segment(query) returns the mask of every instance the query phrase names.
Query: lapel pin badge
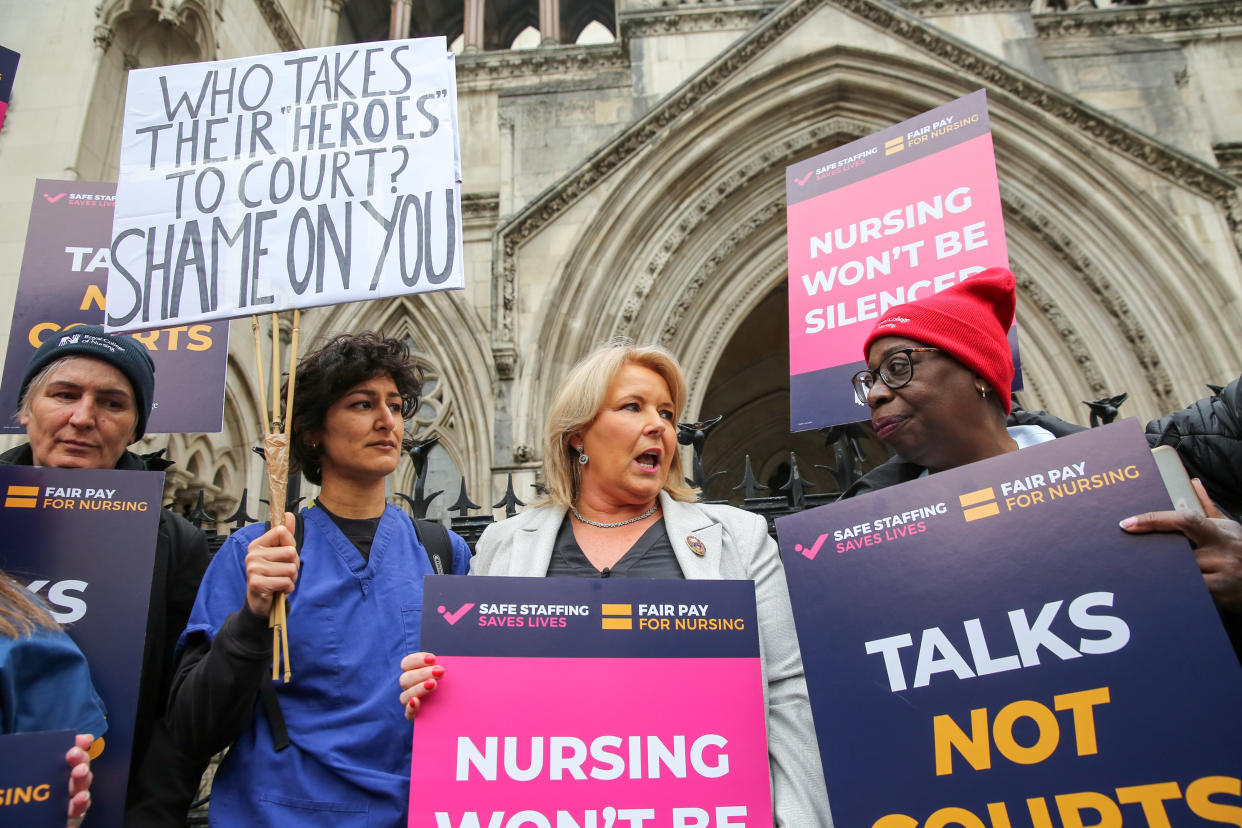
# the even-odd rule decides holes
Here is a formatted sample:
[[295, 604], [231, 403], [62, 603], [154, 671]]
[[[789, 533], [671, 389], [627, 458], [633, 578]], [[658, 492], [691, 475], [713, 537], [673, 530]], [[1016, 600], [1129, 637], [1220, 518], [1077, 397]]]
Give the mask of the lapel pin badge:
[[699, 557], [705, 557], [707, 550], [703, 542], [694, 535], [687, 536], [687, 545], [694, 554]]

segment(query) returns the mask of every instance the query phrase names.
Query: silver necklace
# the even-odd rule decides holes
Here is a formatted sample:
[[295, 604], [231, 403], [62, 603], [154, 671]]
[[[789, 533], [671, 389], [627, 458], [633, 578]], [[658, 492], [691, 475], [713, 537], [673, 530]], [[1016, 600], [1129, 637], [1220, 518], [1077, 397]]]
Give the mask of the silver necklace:
[[651, 516], [657, 511], [658, 503], [644, 513], [628, 519], [613, 523], [606, 523], [598, 522], [585, 518], [575, 507], [571, 506], [571, 511], [578, 520], [585, 524], [599, 528], [615, 528], [627, 525], [644, 519]]

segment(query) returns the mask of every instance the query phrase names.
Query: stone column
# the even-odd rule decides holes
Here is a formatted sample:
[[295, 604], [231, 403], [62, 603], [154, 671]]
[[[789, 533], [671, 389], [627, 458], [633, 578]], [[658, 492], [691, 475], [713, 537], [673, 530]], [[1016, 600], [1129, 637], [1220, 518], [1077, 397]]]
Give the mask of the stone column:
[[539, 0], [539, 28], [541, 35], [541, 45], [551, 45], [558, 44], [561, 38], [559, 14], [559, 0]]
[[343, 6], [343, 0], [324, 0], [320, 16], [317, 44], [321, 46], [336, 45], [339, 22], [339, 16]]
[[463, 31], [463, 51], [468, 52], [481, 51], [484, 47], [484, 6], [485, 0], [464, 0]]
[[407, 39], [410, 35], [410, 28], [412, 16], [412, 0], [391, 0], [390, 26], [388, 40]]

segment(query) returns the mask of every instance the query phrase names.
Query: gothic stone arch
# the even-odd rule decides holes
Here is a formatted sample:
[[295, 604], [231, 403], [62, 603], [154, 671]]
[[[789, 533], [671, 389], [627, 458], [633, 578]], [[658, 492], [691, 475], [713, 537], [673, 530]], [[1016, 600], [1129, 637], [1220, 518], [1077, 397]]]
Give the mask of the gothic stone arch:
[[[523, 416], [518, 432], [533, 434], [561, 370], [606, 337], [618, 333], [667, 343], [686, 363], [691, 382], [691, 417], [720, 349], [749, 309], [783, 278], [783, 165], [904, 119], [988, 83], [1015, 270], [1023, 280], [1024, 310], [1056, 321], [1030, 325], [1031, 335], [1057, 340], [1032, 348], [1033, 403], [1065, 405], [1071, 397], [1124, 387], [1139, 399], [1130, 412], [1152, 416], [1201, 395], [1199, 383], [1232, 370], [1226, 315], [1236, 304], [1237, 256], [1206, 256], [1189, 244], [1182, 218], [1160, 202], [1176, 201], [1226, 229], [1233, 180], [1049, 89], [1031, 89], [963, 47], [904, 49], [902, 55], [835, 45], [779, 55], [779, 38], [764, 42], [764, 27], [781, 27], [775, 18], [667, 97], [657, 108], [508, 222], [497, 234], [495, 354], [508, 346], [519, 353], [516, 378]], [[546, 291], [519, 278], [527, 268], [556, 263]], [[532, 311], [553, 297], [572, 311], [541, 322]], [[1209, 323], [1189, 335], [1170, 335], [1178, 320], [1205, 318]], [[740, 58], [756, 43], [767, 44], [750, 57], [755, 67]], [[820, 5], [859, 8], [857, 2]]]

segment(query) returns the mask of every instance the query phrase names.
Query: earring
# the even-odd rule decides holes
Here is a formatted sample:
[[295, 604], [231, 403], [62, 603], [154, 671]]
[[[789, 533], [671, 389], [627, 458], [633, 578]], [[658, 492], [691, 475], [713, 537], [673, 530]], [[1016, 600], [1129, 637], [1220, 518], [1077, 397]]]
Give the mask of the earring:
[[579, 453], [578, 463], [583, 466], [587, 464], [589, 460], [588, 455], [581, 449], [579, 449], [580, 455]]
[[980, 387], [978, 390], [981, 398], [986, 400], [987, 394], [986, 387]]

